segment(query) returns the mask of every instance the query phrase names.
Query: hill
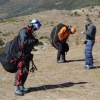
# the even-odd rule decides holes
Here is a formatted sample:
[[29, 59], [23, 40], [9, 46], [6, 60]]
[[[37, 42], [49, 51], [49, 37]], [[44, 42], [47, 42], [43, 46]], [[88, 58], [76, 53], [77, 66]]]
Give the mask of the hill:
[[84, 7], [93, 6], [100, 5], [100, 0], [95, 0], [97, 1], [91, 0], [61, 0], [63, 1], [59, 0], [48, 0], [50, 1], [44, 0], [1, 0], [0, 3], [0, 16], [1, 20], [3, 18], [7, 18], [15, 16], [18, 16], [23, 14], [24, 15], [36, 13], [42, 11], [50, 10], [55, 9], [63, 10], [65, 9], [67, 10], [80, 9]]
[[37, 33], [37, 37], [42, 40], [44, 41], [45, 40], [48, 44], [49, 40], [48, 42], [49, 39], [48, 39], [50, 35], [50, 33], [53, 27], [59, 23], [63, 23], [65, 24], [67, 23], [75, 27], [76, 27], [77, 31], [75, 35], [71, 35], [71, 36], [68, 42], [70, 45], [81, 44], [82, 40], [83, 42], [85, 38], [85, 35], [78, 34], [80, 33], [80, 32], [84, 30], [84, 19], [88, 17], [90, 17], [92, 21], [93, 21], [97, 28], [97, 32], [96, 36], [98, 36], [95, 38], [99, 38], [99, 30], [100, 22], [99, 24], [100, 20], [100, 14], [99, 10], [100, 8], [99, 6], [96, 6], [92, 7], [88, 7], [79, 9], [71, 10], [72, 11], [66, 10], [50, 10], [37, 13], [31, 15], [16, 17], [0, 20], [0, 35], [4, 42], [10, 41], [9, 40], [17, 35], [20, 29], [24, 27], [29, 24], [30, 20], [34, 19], [36, 18], [40, 20], [42, 24], [44, 24], [41, 28], [41, 30], [39, 30], [35, 33]]
[[[29, 88], [32, 90], [30, 92], [21, 97], [14, 94], [14, 86], [13, 86], [15, 74], [12, 74], [5, 71], [1, 65], [0, 66], [0, 100], [99, 100], [100, 98], [100, 55], [100, 15], [99, 11], [100, 7], [99, 6], [95, 6], [93, 7], [89, 7], [68, 11], [70, 10], [54, 10], [56, 9], [36, 13], [31, 15], [16, 17], [14, 17], [7, 19], [0, 20], [0, 38], [2, 38], [5, 43], [9, 41], [17, 35], [20, 29], [26, 26], [30, 21], [31, 20], [35, 18], [39, 19], [44, 25], [36, 32], [36, 35], [40, 42], [41, 41], [42, 41], [44, 45], [36, 47], [35, 48], [39, 50], [31, 52], [34, 54], [34, 59], [33, 57], [34, 62], [38, 69], [38, 70], [33, 73], [29, 73], [28, 79], [27, 80], [25, 84], [25, 87]], [[68, 61], [67, 63], [59, 64], [56, 62], [57, 50], [52, 47], [49, 40], [50, 33], [53, 27], [59, 23], [61, 23], [59, 22], [66, 24], [66, 23], [75, 27], [76, 27], [77, 31], [75, 34], [71, 35], [70, 36], [68, 41], [66, 42], [68, 43], [70, 48], [68, 54], [67, 52], [66, 58]], [[93, 50], [94, 64], [94, 69], [89, 70], [85, 70], [83, 67], [85, 61], [84, 60], [84, 51], [85, 45], [83, 45], [83, 42], [85, 38], [85, 35], [79, 33], [84, 30], [84, 19], [88, 17], [89, 17], [93, 22], [96, 25], [97, 29], [96, 40], [99, 40], [94, 46]]]

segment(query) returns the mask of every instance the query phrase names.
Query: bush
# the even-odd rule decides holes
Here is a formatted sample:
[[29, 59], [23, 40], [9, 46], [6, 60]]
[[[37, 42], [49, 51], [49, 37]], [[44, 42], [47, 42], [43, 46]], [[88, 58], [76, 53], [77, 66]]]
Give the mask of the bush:
[[5, 44], [1, 38], [0, 39], [0, 46], [3, 46]]
[[8, 33], [2, 33], [2, 36], [10, 36], [11, 33], [10, 32]]
[[42, 36], [38, 39], [50, 39], [50, 38], [46, 36]]
[[0, 49], [0, 53], [1, 55], [4, 51], [4, 47], [1, 47]]
[[40, 46], [41, 45], [45, 45], [43, 43], [39, 41], [37, 45]]

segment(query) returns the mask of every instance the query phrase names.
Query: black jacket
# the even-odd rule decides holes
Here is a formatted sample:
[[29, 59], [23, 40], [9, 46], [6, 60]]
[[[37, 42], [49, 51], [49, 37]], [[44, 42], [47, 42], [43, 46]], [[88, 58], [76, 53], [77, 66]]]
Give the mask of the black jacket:
[[31, 30], [28, 30], [30, 29], [26, 27], [26, 28], [21, 29], [19, 33], [20, 42], [19, 43], [23, 49], [27, 52], [31, 52], [35, 43], [36, 43], [36, 41], [35, 37], [33, 37]]

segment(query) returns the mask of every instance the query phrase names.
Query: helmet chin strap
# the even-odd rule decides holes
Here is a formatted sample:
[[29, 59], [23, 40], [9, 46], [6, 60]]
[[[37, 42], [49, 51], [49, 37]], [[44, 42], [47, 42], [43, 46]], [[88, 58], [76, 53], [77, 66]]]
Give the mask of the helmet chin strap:
[[31, 29], [35, 31], [37, 30], [34, 26], [34, 28]]

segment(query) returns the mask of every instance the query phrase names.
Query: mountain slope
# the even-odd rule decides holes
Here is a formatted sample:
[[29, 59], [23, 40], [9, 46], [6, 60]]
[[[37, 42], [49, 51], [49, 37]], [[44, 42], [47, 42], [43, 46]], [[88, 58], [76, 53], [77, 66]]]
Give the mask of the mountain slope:
[[2, 5], [10, 1], [11, 0], [0, 0], [0, 5]]
[[79, 9], [83, 7], [91, 6], [100, 5], [100, 0], [94, 0], [96, 1], [92, 0], [61, 0], [63, 1], [59, 0], [48, 0], [50, 1], [44, 0], [1, 0], [0, 3], [0, 18], [6, 18], [18, 15], [25, 14], [23, 15], [27, 14], [25, 15], [30, 14], [32, 14], [36, 12], [47, 10], [56, 9], [61, 9], [59, 10], [64, 9], [70, 10], [79, 8], [77, 9]]

